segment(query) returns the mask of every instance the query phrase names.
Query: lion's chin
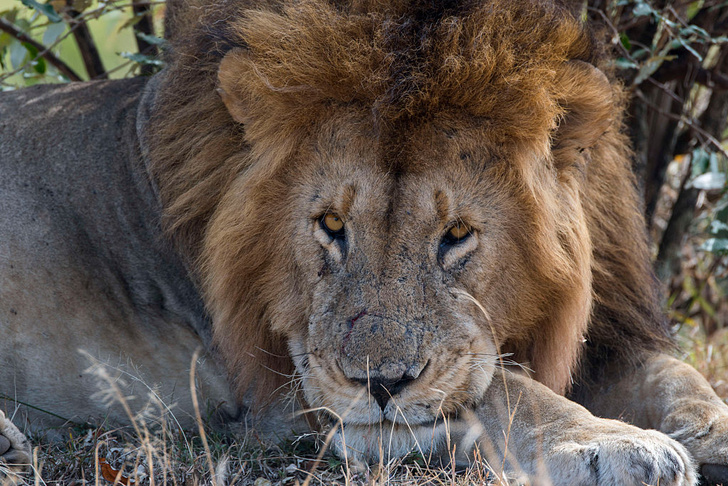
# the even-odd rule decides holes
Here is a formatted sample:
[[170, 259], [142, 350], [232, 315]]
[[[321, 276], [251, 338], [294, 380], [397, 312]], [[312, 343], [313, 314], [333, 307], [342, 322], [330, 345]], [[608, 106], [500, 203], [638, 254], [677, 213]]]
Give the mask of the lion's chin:
[[425, 456], [434, 451], [441, 450], [447, 445], [448, 433], [448, 426], [441, 421], [435, 421], [419, 425], [395, 424], [387, 420], [381, 423], [368, 425], [344, 424], [343, 434], [340, 428], [333, 437], [332, 442], [333, 451], [340, 457], [355, 465], [364, 465], [382, 461], [386, 463], [392, 459], [403, 457], [412, 452], [417, 452]]

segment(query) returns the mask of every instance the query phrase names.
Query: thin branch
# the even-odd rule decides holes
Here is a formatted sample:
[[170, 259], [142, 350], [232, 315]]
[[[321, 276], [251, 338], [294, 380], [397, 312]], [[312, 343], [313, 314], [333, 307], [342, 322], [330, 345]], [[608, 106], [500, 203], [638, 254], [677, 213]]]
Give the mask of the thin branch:
[[723, 147], [721, 143], [712, 135], [703, 129], [687, 116], [679, 115], [665, 111], [648, 100], [642, 91], [638, 89], [639, 90], [635, 90], [635, 96], [637, 97], [648, 106], [657, 112], [666, 117], [673, 120], [685, 123], [690, 129], [695, 131], [699, 135], [703, 137], [713, 145], [715, 149], [728, 159], [728, 152]]
[[616, 27], [602, 10], [592, 7], [588, 7], [587, 10], [593, 12], [597, 13], [602, 19], [606, 25], [611, 30], [615, 37], [616, 43], [626, 58], [634, 62], [636, 62], [620, 40], [620, 33]]
[[[141, 33], [150, 36], [154, 36], [154, 28], [151, 7], [148, 3], [144, 3], [140, 1], [133, 0], [133, 14], [141, 19], [133, 26], [135, 33]], [[139, 53], [152, 56], [156, 56], [158, 52], [157, 46], [148, 42], [137, 35], [136, 40]], [[154, 71], [154, 67], [149, 64], [143, 64], [140, 69], [141, 75], [151, 75]]]
[[26, 34], [21, 31], [11, 23], [5, 20], [0, 18], [0, 30], [9, 34], [21, 42], [31, 44], [38, 52], [38, 57], [42, 57], [55, 67], [65, 76], [72, 81], [82, 81], [82, 78], [71, 68], [64, 62], [52, 53], [48, 48], [36, 41]]
[[651, 76], [645, 79], [665, 93], [669, 97], [674, 101], [682, 105], [686, 104], [686, 100], [684, 99], [676, 93], [669, 87], [665, 84], [655, 79], [655, 78]]
[[[106, 79], [105, 69], [102, 61], [90, 31], [85, 21], [80, 18], [81, 13], [70, 7], [66, 12], [70, 18], [70, 26], [77, 27], [73, 32], [74, 37], [78, 46], [87, 72], [90, 79]], [[70, 0], [66, 0], [69, 8], [71, 4]]]
[[115, 72], [130, 66], [134, 64], [134, 60], [125, 60], [120, 64], [115, 67], [104, 72], [107, 76]]

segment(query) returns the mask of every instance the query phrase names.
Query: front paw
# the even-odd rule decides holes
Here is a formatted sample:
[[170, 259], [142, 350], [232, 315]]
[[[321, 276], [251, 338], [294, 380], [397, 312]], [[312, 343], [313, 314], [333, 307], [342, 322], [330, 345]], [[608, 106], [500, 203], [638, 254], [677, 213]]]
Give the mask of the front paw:
[[665, 422], [665, 427], [672, 431], [669, 436], [679, 441], [685, 446], [698, 465], [702, 478], [701, 484], [710, 485], [728, 485], [728, 414], [724, 413], [726, 407], [709, 407], [702, 404], [702, 408], [695, 410], [679, 410], [675, 413], [670, 415]]
[[552, 450], [546, 453], [546, 467], [552, 483], [556, 485], [630, 485], [691, 486], [697, 483], [692, 460], [684, 447], [660, 432], [628, 427], [618, 433], [608, 432], [595, 433], [584, 440], [564, 442], [554, 446]]
[[10, 420], [5, 417], [4, 413], [0, 410], [0, 461], [6, 464], [16, 466], [24, 466], [30, 464], [31, 454], [30, 444], [25, 437]]

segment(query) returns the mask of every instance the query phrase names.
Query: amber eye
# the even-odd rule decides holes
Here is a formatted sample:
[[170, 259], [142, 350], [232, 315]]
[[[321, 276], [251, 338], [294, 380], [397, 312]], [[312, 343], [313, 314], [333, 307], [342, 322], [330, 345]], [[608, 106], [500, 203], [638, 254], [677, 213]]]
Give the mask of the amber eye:
[[453, 238], [458, 239], [462, 239], [470, 233], [470, 228], [465, 225], [466, 224], [458, 223], [449, 230], [449, 235]]
[[343, 234], [344, 222], [337, 214], [333, 213], [326, 213], [321, 219], [321, 223], [324, 229], [332, 236], [339, 236]]
[[452, 226], [446, 234], [444, 239], [446, 244], [456, 244], [470, 236], [473, 230], [467, 225], [462, 222], [458, 222]]

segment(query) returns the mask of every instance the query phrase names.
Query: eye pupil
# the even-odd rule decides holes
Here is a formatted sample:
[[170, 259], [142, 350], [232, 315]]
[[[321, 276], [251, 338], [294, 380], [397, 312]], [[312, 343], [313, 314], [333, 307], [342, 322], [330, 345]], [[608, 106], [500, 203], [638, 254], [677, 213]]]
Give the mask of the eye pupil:
[[449, 231], [448, 236], [454, 240], [460, 240], [466, 238], [470, 233], [470, 228], [464, 224], [458, 223], [452, 227]]
[[321, 221], [324, 228], [326, 230], [330, 233], [335, 235], [339, 234], [343, 232], [344, 224], [343, 220], [339, 216], [334, 213], [327, 213], [322, 219]]

